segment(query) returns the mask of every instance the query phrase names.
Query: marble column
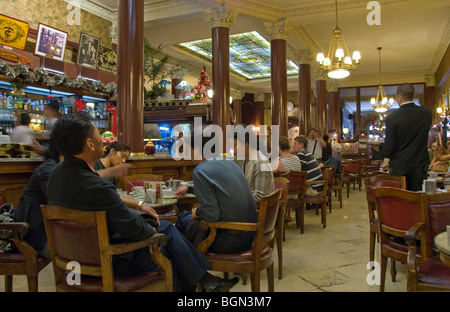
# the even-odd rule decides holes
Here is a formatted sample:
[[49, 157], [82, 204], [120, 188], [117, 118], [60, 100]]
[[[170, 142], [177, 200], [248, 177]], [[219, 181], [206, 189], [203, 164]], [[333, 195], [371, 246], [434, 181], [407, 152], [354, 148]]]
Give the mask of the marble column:
[[316, 111], [317, 129], [321, 136], [327, 133], [327, 101], [326, 78], [326, 72], [320, 68], [315, 71], [316, 89]]
[[299, 122], [299, 134], [308, 135], [309, 131], [311, 128], [311, 63], [313, 59], [312, 56], [311, 50], [307, 49], [295, 51], [295, 56], [299, 65], [298, 81], [299, 91], [299, 98], [298, 100], [300, 109], [298, 118]]
[[118, 61], [117, 82], [117, 106], [118, 128], [118, 139], [127, 143], [131, 148], [131, 153], [143, 153], [144, 149], [143, 130], [144, 85], [143, 64], [144, 52], [143, 48], [144, 28], [144, 0], [120, 0], [118, 13], [119, 29]]
[[288, 28], [286, 19], [276, 22], [268, 22], [264, 23], [265, 29], [271, 40], [271, 70], [272, 110], [272, 125], [279, 125], [279, 136], [288, 136], [288, 122], [287, 99], [287, 90], [286, 41], [288, 34]]
[[237, 14], [232, 10], [224, 6], [205, 9], [204, 12], [204, 20], [209, 23], [212, 30], [212, 83], [213, 87], [212, 110], [212, 118], [213, 124], [221, 126], [225, 136], [226, 125], [230, 124], [229, 102], [230, 92], [229, 48], [229, 28], [236, 22]]

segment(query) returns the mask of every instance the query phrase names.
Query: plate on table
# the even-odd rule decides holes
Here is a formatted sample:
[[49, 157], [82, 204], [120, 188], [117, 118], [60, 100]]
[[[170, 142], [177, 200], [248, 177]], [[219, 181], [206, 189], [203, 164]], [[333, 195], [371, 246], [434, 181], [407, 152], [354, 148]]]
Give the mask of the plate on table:
[[163, 195], [163, 198], [166, 199], [175, 199], [176, 197], [176, 195]]

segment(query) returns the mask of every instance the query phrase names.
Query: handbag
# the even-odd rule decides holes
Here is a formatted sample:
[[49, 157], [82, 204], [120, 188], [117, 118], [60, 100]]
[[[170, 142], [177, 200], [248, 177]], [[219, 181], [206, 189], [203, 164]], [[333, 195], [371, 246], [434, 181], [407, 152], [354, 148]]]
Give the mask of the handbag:
[[[4, 253], [12, 251], [16, 250], [15, 249], [15, 248], [12, 237], [12, 231], [10, 230], [0, 230], [0, 253]], [[0, 223], [7, 223], [14, 222], [14, 217], [13, 219], [14, 211], [14, 207], [12, 204], [6, 203], [0, 207]]]

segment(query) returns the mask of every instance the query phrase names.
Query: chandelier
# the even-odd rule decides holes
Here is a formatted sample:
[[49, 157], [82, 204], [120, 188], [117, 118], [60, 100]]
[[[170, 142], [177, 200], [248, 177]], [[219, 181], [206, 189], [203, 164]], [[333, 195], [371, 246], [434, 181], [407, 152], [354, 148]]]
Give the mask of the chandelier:
[[338, 15], [337, 0], [335, 0], [336, 16], [336, 28], [334, 29], [330, 44], [328, 51], [327, 57], [325, 57], [323, 53], [318, 53], [316, 59], [319, 63], [321, 68], [325, 70], [330, 78], [336, 79], [340, 79], [350, 76], [350, 70], [355, 69], [359, 65], [359, 61], [361, 58], [360, 51], [354, 51], [351, 58], [341, 30], [338, 25]]
[[384, 113], [385, 112], [391, 107], [394, 102], [393, 98], [388, 99], [386, 95], [385, 89], [383, 87], [381, 81], [381, 47], [378, 47], [379, 55], [379, 70], [380, 84], [378, 88], [376, 98], [371, 98], [371, 103], [376, 112], [380, 113]]

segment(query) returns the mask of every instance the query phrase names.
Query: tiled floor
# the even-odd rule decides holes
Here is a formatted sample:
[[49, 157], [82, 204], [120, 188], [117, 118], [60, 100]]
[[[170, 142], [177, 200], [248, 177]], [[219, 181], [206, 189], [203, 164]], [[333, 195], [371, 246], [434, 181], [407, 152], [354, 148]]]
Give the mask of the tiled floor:
[[[339, 208], [337, 198], [333, 197], [333, 209], [331, 214], [327, 213], [327, 228], [323, 229], [320, 220], [320, 215], [316, 216], [314, 210], [305, 211], [305, 231], [302, 235], [296, 228], [294, 223], [289, 223], [286, 232], [286, 239], [283, 245], [283, 278], [278, 280], [278, 263], [275, 259], [275, 291], [282, 292], [379, 292], [379, 285], [368, 285], [367, 278], [370, 271], [366, 269], [369, 259], [369, 229], [366, 199], [364, 189], [361, 192], [352, 189], [348, 200], [344, 194], [343, 209]], [[391, 282], [390, 274], [387, 272], [385, 291], [390, 292], [406, 292], [406, 265], [397, 263], [397, 279], [395, 283]], [[39, 274], [39, 291], [54, 292], [53, 268], [50, 264]], [[27, 291], [27, 285], [25, 276], [14, 276], [14, 291]], [[250, 291], [250, 284], [245, 285], [241, 282], [231, 290], [245, 292]], [[261, 291], [267, 291], [266, 273], [262, 272]], [[0, 291], [4, 291], [4, 277], [0, 276]], [[375, 261], [379, 260], [378, 244]]]

